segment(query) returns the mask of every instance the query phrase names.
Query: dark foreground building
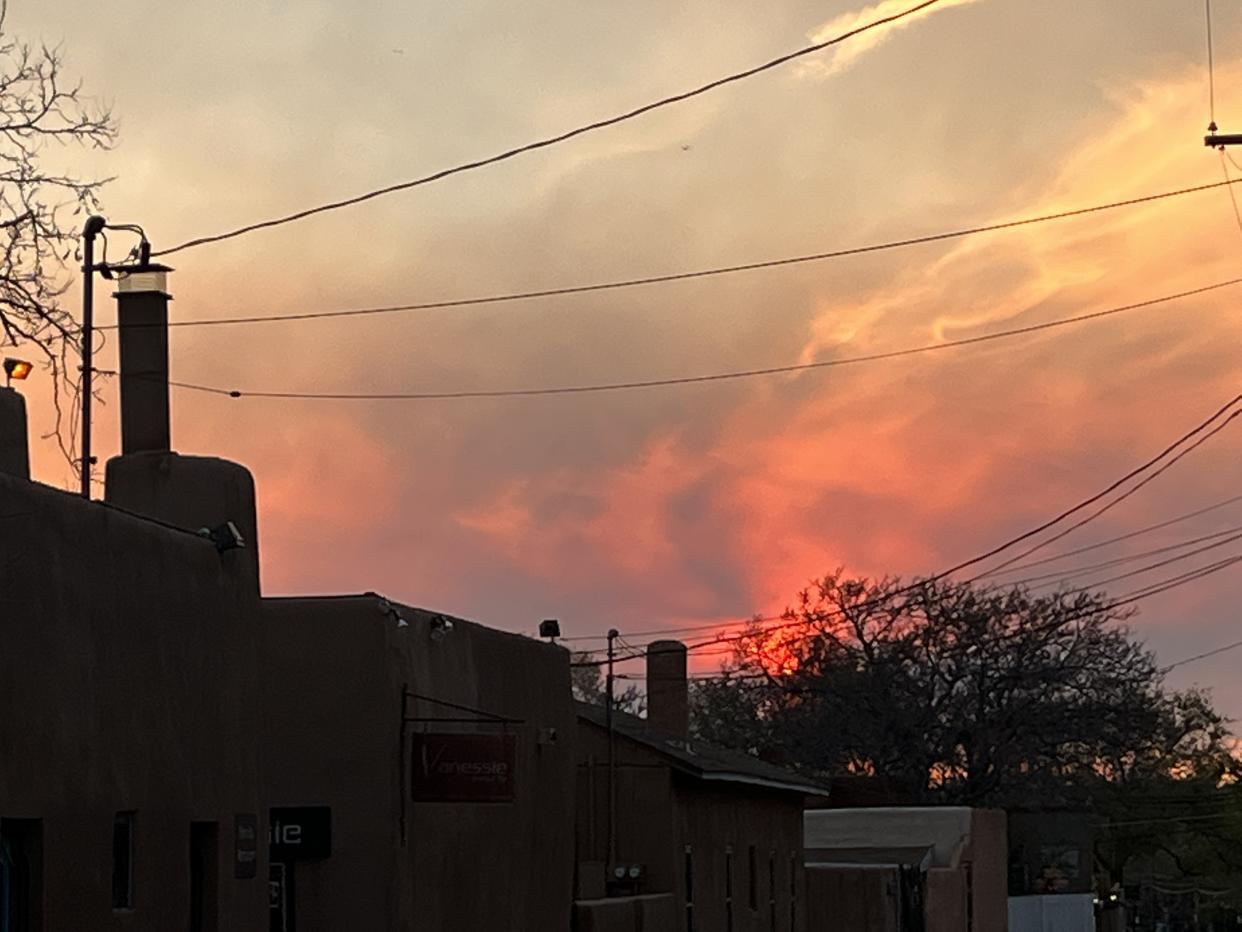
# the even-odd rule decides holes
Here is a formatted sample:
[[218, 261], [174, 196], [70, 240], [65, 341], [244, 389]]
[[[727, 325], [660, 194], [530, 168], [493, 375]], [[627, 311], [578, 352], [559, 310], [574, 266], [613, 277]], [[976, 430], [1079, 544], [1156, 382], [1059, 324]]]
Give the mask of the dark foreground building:
[[603, 708], [579, 703], [577, 813], [578, 900], [576, 915], [580, 932], [605, 929], [620, 932], [679, 930], [689, 932], [801, 932], [806, 929], [803, 857], [803, 809], [805, 798], [825, 794], [824, 788], [748, 755], [718, 748], [689, 739], [685, 647], [677, 641], [660, 641], [648, 648], [648, 719], [617, 713], [610, 719]]
[[265, 797], [286, 825], [303, 829], [290, 845], [279, 837], [272, 853], [280, 927], [309, 932], [348, 930], [569, 930], [572, 883], [573, 718], [567, 652], [530, 639], [365, 595], [333, 598], [265, 599], [262, 608], [265, 738]]
[[562, 648], [367, 595], [326, 598], [262, 598], [252, 475], [240, 464], [171, 451], [168, 388], [167, 296], [157, 275], [120, 282], [119, 315], [122, 454], [107, 463], [105, 501], [91, 501], [29, 481], [24, 403], [18, 394], [0, 391], [0, 932], [181, 932], [568, 932], [577, 920], [579, 932], [801, 932], [804, 928], [802, 799], [822, 790], [752, 758], [707, 747], [687, 739], [685, 650], [676, 642], [652, 645], [649, 721], [619, 716], [612, 729], [600, 713], [571, 702], [568, 653]]
[[107, 463], [105, 502], [90, 501], [29, 481], [24, 404], [17, 393], [0, 388], [0, 774], [0, 927], [4, 932], [320, 930], [475, 932], [568, 930], [572, 900], [573, 713], [566, 651], [558, 647], [388, 602], [380, 597], [261, 599], [254, 484], [248, 471], [232, 462], [171, 452], [168, 402], [167, 301], [161, 283], [140, 291], [131, 281], [120, 298], [122, 455]]
[[225, 930], [258, 928], [267, 908], [266, 845], [261, 843], [258, 629], [258, 602], [238, 553], [223, 553], [207, 538], [27, 481], [24, 408], [18, 395], [0, 388], [0, 693], [0, 927], [10, 932], [101, 930]]

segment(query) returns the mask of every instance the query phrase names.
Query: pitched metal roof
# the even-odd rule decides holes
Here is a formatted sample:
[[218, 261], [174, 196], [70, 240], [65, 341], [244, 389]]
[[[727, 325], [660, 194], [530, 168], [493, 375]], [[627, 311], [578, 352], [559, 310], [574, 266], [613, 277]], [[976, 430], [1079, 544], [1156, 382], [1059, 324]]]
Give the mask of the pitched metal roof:
[[[639, 744], [662, 757], [674, 769], [695, 779], [709, 782], [741, 784], [809, 796], [828, 796], [828, 788], [798, 774], [768, 763], [748, 754], [685, 738], [654, 728], [644, 719], [626, 713], [614, 712], [613, 726], [617, 735]], [[576, 702], [579, 719], [600, 728], [607, 728], [606, 710], [600, 706]]]

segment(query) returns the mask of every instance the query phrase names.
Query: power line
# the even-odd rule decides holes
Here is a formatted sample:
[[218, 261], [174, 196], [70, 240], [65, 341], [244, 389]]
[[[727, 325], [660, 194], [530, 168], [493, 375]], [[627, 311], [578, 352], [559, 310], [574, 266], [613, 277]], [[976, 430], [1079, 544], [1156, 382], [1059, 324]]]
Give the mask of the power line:
[[1205, 13], [1207, 48], [1207, 65], [1209, 88], [1209, 105], [1210, 115], [1209, 132], [1216, 133], [1214, 79], [1214, 57], [1212, 27], [1212, 15], [1211, 0], [1205, 0]]
[[1128, 595], [1133, 597], [1130, 601], [1157, 595], [1229, 568], [1242, 562], [1242, 556], [1235, 556], [1212, 563], [1133, 591]]
[[[1101, 491], [1083, 500], [1052, 519], [991, 549], [983, 554], [967, 560], [927, 578], [887, 593], [882, 600], [852, 606], [853, 610], [869, 607], [896, 596], [913, 591], [923, 585], [943, 579], [963, 569], [993, 557], [1018, 544], [1042, 533], [1074, 514], [1094, 504], [1131, 480], [1155, 466], [1184, 444], [1197, 437], [1242, 400], [1242, 395], [1237, 395], [1211, 415], [1165, 448], [1158, 454], [1120, 478]], [[809, 624], [804, 620], [796, 620], [758, 631], [728, 638], [719, 638], [702, 642], [699, 647], [739, 641], [758, 635], [764, 635], [792, 627], [805, 627]], [[1217, 433], [1241, 411], [1233, 414], [1222, 424], [1194, 443], [1190, 448], [1177, 454], [1171, 461], [1160, 468], [1160, 473], [1180, 460], [1183, 456]], [[1144, 590], [1136, 591], [1108, 604], [1113, 607], [1129, 603], [1135, 594]], [[977, 577], [967, 581], [973, 582]]]
[[[852, 357], [845, 357], [808, 363], [658, 379], [514, 389], [376, 393], [354, 393], [240, 390], [172, 380], [169, 385], [179, 389], [235, 398], [256, 398], [319, 401], [424, 401], [576, 395], [729, 381], [815, 370], [900, 358], [1000, 340], [1122, 314], [1236, 285], [1242, 282], [1242, 278], [1235, 278], [1199, 288], [1095, 312], [962, 339]], [[113, 370], [96, 370], [105, 374], [117, 375]]]
[[[996, 567], [991, 572], [1003, 569], [1024, 558], [1065, 537], [1106, 513], [1135, 494], [1148, 484], [1224, 429], [1236, 418], [1242, 414], [1242, 410], [1231, 413], [1222, 423], [1194, 442], [1191, 446], [1179, 452], [1169, 461], [1112, 501], [1107, 503], [1099, 509], [1050, 538], [1035, 545]], [[1212, 418], [1214, 420], [1235, 404], [1242, 399], [1240, 394]], [[972, 578], [972, 582], [983, 577], [977, 576]]]
[[[1200, 547], [1192, 551], [1149, 564], [1136, 570], [1132, 570], [1118, 575], [1084, 584], [1080, 587], [1076, 587], [1076, 591], [1089, 591], [1122, 580], [1145, 574], [1153, 570], [1177, 563], [1217, 548], [1234, 543], [1242, 538], [1242, 534], [1235, 534], [1231, 536]], [[1035, 588], [1042, 588], [1052, 584], [1045, 583]]]
[[[1208, 417], [1167, 446], [1159, 453], [1098, 492], [1031, 530], [1012, 538], [980, 555], [964, 561], [936, 574], [885, 594], [883, 599], [851, 606], [855, 610], [872, 606], [930, 583], [941, 580], [963, 569], [991, 558], [1020, 543], [1044, 532], [1072, 515], [1089, 507], [1162, 461], [1184, 444], [1195, 440], [1191, 447], [1178, 453], [1156, 473], [1163, 472], [1217, 433], [1242, 411], [1235, 412], [1223, 423], [1199, 439], [1195, 439], [1240, 402], [1241, 394], [1234, 397]], [[1237, 557], [1191, 571], [1133, 591], [1099, 606], [1090, 607], [1089, 613], [1115, 609], [1176, 588], [1220, 571], [1242, 561], [1242, 557]], [[712, 638], [686, 647], [689, 652], [743, 641], [789, 629], [808, 627], [813, 623], [800, 619], [732, 636]], [[598, 666], [604, 661], [588, 661], [577, 666]], [[646, 656], [645, 651], [640, 651], [628, 660]], [[1102, 512], [1098, 511], [1086, 520], [1093, 520]], [[815, 637], [818, 631], [802, 637]]]
[[[1090, 565], [1077, 567], [1072, 566], [1063, 571], [1054, 571], [1026, 577], [1014, 581], [1010, 585], [1054, 584], [1087, 575], [1103, 569], [1109, 569], [1133, 563], [1150, 557], [1182, 550], [1191, 546], [1209, 541], [1216, 541], [1212, 546], [1221, 546], [1242, 538], [1242, 526], [1236, 526], [1231, 528], [1164, 546], [1120, 557]], [[1102, 580], [1088, 585], [1084, 588], [1091, 588], [1114, 580]], [[1193, 555], [1200, 551], [1195, 550], [1185, 556]]]
[[[1009, 568], [995, 575], [1002, 575], [1034, 568], [1130, 540], [1221, 509], [1242, 501], [1242, 494], [1214, 503], [1103, 541]], [[1004, 586], [1026, 584], [1049, 578], [1069, 579], [1083, 571], [1106, 568], [1224, 536], [1242, 530], [1242, 526], [1233, 528], [1163, 547], [1086, 567], [1070, 567], [1068, 574], [1052, 573], [1020, 579]], [[625, 637], [667, 636], [706, 631], [721, 631], [737, 625], [786, 621], [784, 614], [768, 614], [717, 622], [626, 632]], [[557, 640], [564, 642], [604, 641], [606, 634], [563, 637]], [[981, 574], [980, 578], [994, 574]]]
[[[1066, 620], [1074, 620], [1139, 602], [1175, 589], [1242, 563], [1242, 556], [1235, 556], [1137, 589], [1102, 604], [1090, 606], [1077, 615], [1067, 616]], [[704, 642], [698, 645], [688, 645], [688, 651], [709, 648], [716, 648], [726, 644], [739, 643], [748, 639], [772, 633], [780, 627], [786, 628], [798, 626], [805, 627], [810, 624], [805, 621], [799, 621], [761, 631]], [[787, 644], [818, 637], [821, 632], [815, 631], [786, 638], [782, 643]]]
[[[170, 321], [167, 326], [177, 328], [302, 321], [384, 315], [406, 312], [445, 309], [518, 302], [663, 284], [817, 262], [938, 242], [1081, 216], [1183, 196], [1223, 187], [1230, 189], [1242, 179], [1204, 184], [1102, 204], [950, 231], [822, 252], [678, 272], [543, 289], [434, 301], [375, 307], [304, 312], [263, 316], [255, 315]], [[115, 325], [96, 329], [117, 329]]]
[[628, 121], [650, 112], [697, 97], [726, 85], [744, 80], [795, 60], [821, 51], [876, 28], [896, 22], [933, 6], [941, 0], [924, 0], [908, 9], [860, 26], [832, 38], [777, 57], [760, 65], [719, 78], [690, 90], [666, 97], [611, 117], [606, 118], [484, 158], [450, 167], [419, 178], [370, 191], [366, 193], [300, 211], [278, 218], [255, 223], [223, 233], [195, 238], [169, 249], [156, 252], [153, 256], [168, 255], [198, 246], [235, 238], [259, 230], [288, 224], [314, 215], [348, 207], [383, 196], [425, 185], [445, 178], [509, 160], [519, 155], [559, 144], [584, 134]]
[[1188, 657], [1182, 659], [1168, 665], [1163, 668], [1163, 672], [1167, 672], [1178, 667], [1204, 659], [1228, 652], [1242, 647], [1242, 639], [1235, 642]]
[[[1242, 563], [1242, 556], [1234, 556], [1139, 588], [1102, 604], [1090, 606], [1077, 615], [1067, 616], [1065, 620], [1069, 621], [1137, 603], [1207, 577]], [[813, 622], [799, 620], [774, 627], [687, 645], [687, 651], [706, 656], [731, 652], [720, 648], [793, 627], [808, 628]], [[1166, 671], [1188, 663], [1242, 646], [1242, 641], [1210, 652], [1181, 660], [1161, 669]], [[788, 644], [820, 636], [821, 632], [812, 631], [786, 638], [781, 643]], [[598, 667], [604, 665], [606, 660], [571, 663], [572, 667]], [[643, 650], [617, 660], [643, 659], [647, 653]], [[864, 608], [867, 603], [862, 603], [851, 608]], [[896, 590], [896, 595], [904, 590]]]
[[1044, 565], [1099, 549], [1162, 529], [1192, 518], [1197, 517], [1242, 501], [1242, 494], [1143, 528], [1083, 547], [1067, 551], [1037, 560], [1011, 566], [1005, 569], [979, 574], [978, 579], [996, 575], [1004, 575]]

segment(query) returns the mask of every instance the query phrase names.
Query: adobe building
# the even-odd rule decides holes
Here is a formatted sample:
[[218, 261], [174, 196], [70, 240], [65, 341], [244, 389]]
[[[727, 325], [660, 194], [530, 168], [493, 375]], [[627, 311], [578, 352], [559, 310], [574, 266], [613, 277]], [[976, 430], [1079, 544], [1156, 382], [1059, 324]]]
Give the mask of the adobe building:
[[254, 482], [238, 463], [172, 452], [169, 419], [166, 269], [122, 279], [118, 300], [121, 366], [122, 454], [107, 463], [105, 502], [90, 501], [29, 481], [24, 406], [16, 392], [0, 392], [0, 778], [0, 927], [9, 932], [282, 930], [568, 930], [572, 898], [573, 730], [567, 652], [558, 647], [392, 603], [374, 595], [297, 599], [261, 598]]
[[1007, 929], [1007, 872], [1008, 856], [1005, 812], [957, 807], [914, 806], [808, 810], [804, 816], [808, 898], [815, 932], [968, 932]]
[[675, 641], [657, 641], [647, 648], [648, 715], [646, 719], [578, 703], [576, 837], [578, 863], [575, 918], [579, 932], [673, 932], [803, 932], [807, 927], [802, 860], [803, 840], [802, 813], [805, 799], [826, 794], [824, 787], [749, 755], [715, 747], [689, 738], [685, 645]]
[[567, 651], [531, 639], [398, 604], [371, 593], [333, 598], [264, 599], [262, 610], [266, 768], [264, 793], [272, 808], [274, 888], [278, 911], [272, 929], [326, 932], [348, 929], [525, 932], [525, 929], [569, 930], [573, 872], [573, 720]]
[[73, 932], [113, 928], [147, 932], [260, 928], [267, 911], [266, 846], [260, 842], [261, 824], [257, 593], [241, 582], [245, 570], [236, 552], [221, 552], [209, 538], [30, 481], [26, 456], [26, 419], [22, 396], [0, 388], [0, 741], [0, 927], [11, 932]]

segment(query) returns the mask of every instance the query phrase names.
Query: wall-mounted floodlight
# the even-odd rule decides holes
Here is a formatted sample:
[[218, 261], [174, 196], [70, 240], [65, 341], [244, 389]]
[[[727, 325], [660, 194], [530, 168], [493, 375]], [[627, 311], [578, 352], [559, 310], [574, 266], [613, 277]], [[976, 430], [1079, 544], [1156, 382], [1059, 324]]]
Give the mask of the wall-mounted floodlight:
[[558, 619], [545, 619], [540, 622], [539, 627], [539, 636], [543, 638], [547, 638], [553, 641], [562, 635]]
[[430, 621], [430, 635], [433, 640], [437, 641], [441, 641], [452, 631], [454, 626], [452, 620], [442, 615], [434, 615]]
[[223, 553], [230, 550], [245, 548], [245, 542], [244, 537], [233, 522], [229, 521], [212, 528], [200, 528], [198, 533], [212, 541], [218, 552]]
[[26, 380], [33, 369], [33, 364], [28, 361], [9, 357], [4, 359], [3, 363], [3, 367], [6, 378], [6, 387], [10, 386], [13, 379], [22, 380]]

